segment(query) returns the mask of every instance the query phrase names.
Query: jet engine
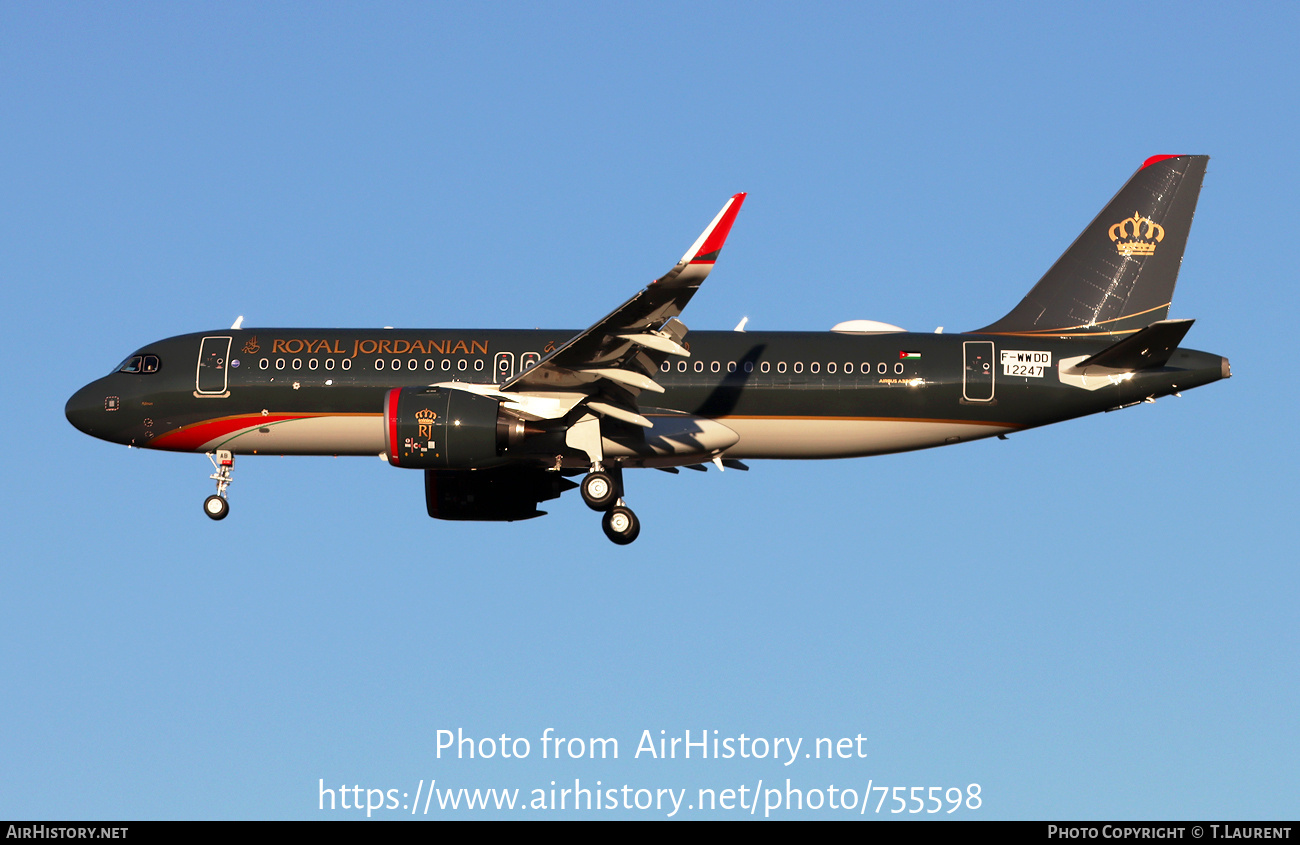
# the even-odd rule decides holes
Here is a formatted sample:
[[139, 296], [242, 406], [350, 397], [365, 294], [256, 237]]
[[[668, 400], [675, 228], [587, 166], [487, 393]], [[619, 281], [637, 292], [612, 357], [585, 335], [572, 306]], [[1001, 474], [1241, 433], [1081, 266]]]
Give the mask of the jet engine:
[[447, 520], [512, 521], [530, 519], [545, 514], [537, 508], [541, 502], [557, 498], [565, 491], [578, 486], [557, 472], [531, 467], [498, 467], [478, 470], [425, 470], [425, 486], [427, 510], [430, 517]]
[[466, 391], [436, 387], [407, 387], [390, 390], [385, 399], [384, 422], [387, 458], [391, 465], [419, 469], [449, 468], [465, 469], [489, 467], [506, 462], [505, 453], [523, 439], [525, 429], [523, 420], [502, 411], [497, 400]]

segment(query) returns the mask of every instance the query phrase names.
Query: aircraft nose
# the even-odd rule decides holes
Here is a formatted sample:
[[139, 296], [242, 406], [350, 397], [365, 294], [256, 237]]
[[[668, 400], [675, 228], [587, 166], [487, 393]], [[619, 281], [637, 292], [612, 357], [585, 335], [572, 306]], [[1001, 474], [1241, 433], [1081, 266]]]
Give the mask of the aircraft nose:
[[96, 428], [103, 428], [103, 414], [110, 409], [113, 397], [107, 397], [92, 383], [78, 390], [66, 403], [65, 414], [70, 423], [76, 428], [86, 434], [97, 436]]

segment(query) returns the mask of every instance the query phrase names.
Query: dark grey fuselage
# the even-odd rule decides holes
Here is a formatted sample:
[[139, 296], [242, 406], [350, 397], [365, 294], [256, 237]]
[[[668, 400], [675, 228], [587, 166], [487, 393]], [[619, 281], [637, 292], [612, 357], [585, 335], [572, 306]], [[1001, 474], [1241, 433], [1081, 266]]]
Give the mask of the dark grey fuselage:
[[[1067, 365], [1105, 349], [1112, 340], [969, 334], [749, 332], [700, 332], [687, 335], [690, 358], [669, 358], [654, 376], [664, 394], [642, 394], [643, 407], [662, 408], [719, 421], [740, 438], [725, 453], [728, 458], [828, 458], [873, 455], [954, 443], [1073, 418], [1196, 387], [1228, 376], [1227, 360], [1217, 355], [1179, 348], [1164, 367], [1114, 375], [1070, 376]], [[380, 454], [384, 449], [384, 396], [394, 388], [442, 383], [499, 384], [546, 355], [575, 332], [538, 330], [435, 331], [417, 330], [248, 329], [184, 335], [144, 346], [136, 356], [154, 355], [159, 363], [154, 372], [115, 372], [80, 389], [67, 405], [67, 416], [81, 430], [106, 440], [148, 448], [204, 452], [226, 449], [238, 454]], [[549, 460], [555, 450], [549, 442], [537, 451]]]

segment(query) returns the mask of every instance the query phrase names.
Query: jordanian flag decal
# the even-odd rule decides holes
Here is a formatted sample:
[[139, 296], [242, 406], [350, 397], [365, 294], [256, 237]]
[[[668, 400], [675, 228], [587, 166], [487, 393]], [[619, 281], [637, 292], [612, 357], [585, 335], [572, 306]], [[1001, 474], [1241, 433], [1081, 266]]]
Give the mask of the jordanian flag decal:
[[921, 357], [921, 353], [917, 351], [900, 351], [899, 356], [900, 360], [919, 360]]

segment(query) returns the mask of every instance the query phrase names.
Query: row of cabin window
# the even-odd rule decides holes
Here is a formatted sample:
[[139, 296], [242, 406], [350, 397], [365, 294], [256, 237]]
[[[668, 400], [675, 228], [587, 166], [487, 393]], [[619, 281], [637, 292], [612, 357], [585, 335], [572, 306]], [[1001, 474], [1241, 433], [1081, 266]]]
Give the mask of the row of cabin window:
[[[403, 369], [403, 363], [401, 359], [393, 359], [387, 366], [384, 359], [378, 357], [375, 361], [375, 370], [383, 370], [387, 368], [395, 371]], [[457, 358], [455, 368], [460, 372], [471, 368], [467, 358]], [[419, 361], [413, 358], [406, 361], [405, 369], [412, 371], [419, 369]], [[483, 359], [475, 358], [472, 364], [472, 369], [476, 371], [482, 371], [485, 366]], [[448, 371], [452, 369], [452, 359], [444, 357], [441, 361], [441, 370]], [[422, 367], [426, 370], [431, 371], [435, 369], [435, 359], [425, 359]]]
[[[849, 361], [840, 366], [835, 362], [827, 362], [825, 366], [827, 374], [835, 374], [842, 367], [844, 373], [850, 375], [855, 372], [855, 364]], [[377, 370], [391, 369], [396, 371], [403, 369], [403, 360], [395, 359], [388, 363], [382, 358], [376, 358], [374, 363]], [[274, 360], [274, 369], [283, 370], [287, 365], [296, 371], [303, 367], [303, 358], [293, 358], [289, 364], [283, 357]], [[735, 373], [739, 369], [748, 374], [754, 372], [754, 362], [747, 361], [740, 365], [733, 361], [725, 364], [727, 373]], [[405, 369], [412, 372], [421, 368], [418, 359], [412, 358], [405, 361]], [[470, 369], [469, 359], [458, 358], [454, 368], [460, 372]], [[879, 362], [874, 367], [876, 374], [885, 375], [891, 370], [887, 362]], [[860, 373], [867, 376], [873, 372], [873, 365], [868, 361], [860, 364]], [[759, 364], [759, 373], [768, 374], [773, 368], [772, 362], [764, 361]], [[441, 361], [441, 371], [449, 371], [453, 369], [452, 359], [444, 357]], [[718, 360], [709, 364], [710, 373], [721, 373], [723, 365]], [[423, 370], [430, 371], [436, 370], [435, 359], [424, 359]], [[813, 362], [807, 365], [811, 374], [820, 374], [822, 363]], [[787, 362], [781, 361], [774, 364], [777, 374], [787, 373]], [[485, 366], [483, 359], [475, 358], [472, 365], [473, 370], [482, 371]], [[795, 362], [791, 368], [796, 375], [804, 372], [804, 362]], [[704, 373], [705, 365], [704, 361], [694, 361], [693, 372]], [[318, 359], [312, 358], [306, 361], [308, 370], [315, 370], [319, 367]], [[686, 361], [678, 361], [676, 371], [686, 373], [690, 367]], [[893, 364], [893, 373], [901, 375], [906, 370], [902, 362]], [[272, 366], [271, 359], [261, 358], [259, 364], [261, 369], [268, 369]], [[334, 370], [335, 359], [326, 357], [324, 365], [326, 370]], [[346, 370], [351, 369], [351, 359], [341, 359], [340, 368]], [[669, 372], [673, 369], [671, 361], [665, 361], [660, 368], [664, 372]]]
[[[827, 362], [825, 366], [827, 374], [836, 374], [841, 367], [845, 374], [854, 374], [856, 364], [849, 362], [839, 365], [835, 362]], [[741, 368], [746, 374], [754, 372], [754, 362], [747, 361], [740, 365], [733, 361], [725, 364], [727, 373], [734, 373]], [[889, 363], [881, 362], [875, 365], [875, 371], [882, 376], [890, 372]], [[807, 365], [811, 374], [820, 374], [822, 366], [821, 362], [813, 362]], [[759, 364], [760, 373], [767, 374], [773, 369], [772, 362], [764, 361]], [[871, 362], [862, 362], [860, 366], [861, 375], [869, 375], [873, 369]], [[721, 373], [722, 363], [714, 360], [709, 366], [711, 373]], [[776, 373], [782, 374], [787, 371], [787, 362], [781, 361], [775, 364]], [[688, 362], [678, 360], [676, 368], [677, 372], [684, 373], [688, 371]], [[893, 365], [893, 373], [902, 375], [905, 370], [904, 363], [898, 362]], [[795, 362], [792, 366], [794, 374], [803, 373], [804, 366], [803, 362]], [[695, 361], [693, 368], [696, 373], [704, 372], [704, 361]], [[661, 371], [669, 373], [672, 369], [672, 363], [666, 360], [661, 366]]]
[[[259, 368], [265, 370], [273, 367], [277, 370], [282, 370], [286, 368], [286, 359], [282, 358], [275, 359], [273, 365], [271, 359], [263, 358], [259, 360]], [[292, 369], [297, 370], [301, 369], [304, 363], [302, 358], [295, 358], [290, 361]], [[336, 365], [336, 359], [326, 357], [324, 365], [326, 370], [334, 370]], [[320, 366], [317, 358], [311, 358], [306, 361], [308, 369], [315, 370]], [[344, 370], [349, 370], [351, 366], [351, 359], [342, 359], [338, 366]]]
[[[265, 370], [273, 367], [278, 370], [282, 370], [289, 366], [296, 371], [304, 366], [303, 358], [294, 358], [290, 360], [279, 358], [273, 360], [263, 357], [259, 363], [259, 368]], [[394, 358], [388, 365], [383, 358], [376, 358], [375, 369], [380, 370], [388, 369], [399, 370], [403, 369], [403, 360]], [[413, 371], [420, 369], [419, 360], [412, 358], [405, 361], [405, 369]], [[455, 370], [464, 371], [471, 368], [466, 358], [461, 358], [456, 361]], [[315, 370], [320, 366], [317, 358], [306, 359], [307, 369]], [[336, 365], [336, 358], [325, 358], [324, 363], [325, 370], [333, 370]], [[422, 369], [431, 371], [435, 369], [435, 359], [425, 359]], [[453, 369], [452, 359], [442, 359], [441, 370], [446, 371]], [[352, 362], [350, 358], [345, 358], [337, 365], [344, 370], [350, 370]], [[484, 367], [483, 359], [474, 359], [472, 368], [476, 371], [482, 371]]]

